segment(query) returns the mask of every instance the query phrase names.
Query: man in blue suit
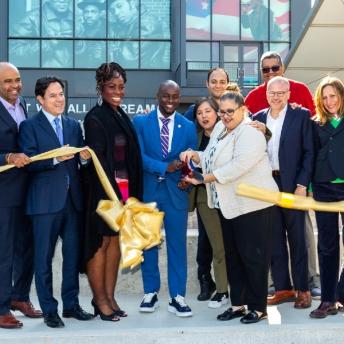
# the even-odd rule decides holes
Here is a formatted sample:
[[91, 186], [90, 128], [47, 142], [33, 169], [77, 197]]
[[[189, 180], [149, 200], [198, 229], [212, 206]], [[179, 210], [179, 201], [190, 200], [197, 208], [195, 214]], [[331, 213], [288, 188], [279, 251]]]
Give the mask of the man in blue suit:
[[[188, 196], [187, 191], [177, 188], [181, 177], [179, 154], [189, 148], [194, 149], [197, 144], [196, 130], [194, 124], [175, 111], [180, 102], [180, 88], [174, 81], [168, 80], [160, 85], [157, 95], [158, 103], [157, 109], [146, 115], [135, 116], [133, 123], [138, 136], [143, 160], [144, 180], [144, 202], [157, 202], [159, 209], [165, 212], [164, 223], [166, 235], [166, 239], [168, 266], [168, 283], [170, 295], [168, 310], [181, 317], [191, 316], [192, 312], [185, 302], [187, 271], [186, 235], [188, 211]], [[158, 305], [157, 294], [160, 288], [160, 277], [158, 263], [158, 246], [144, 251], [144, 261], [141, 265], [144, 289], [145, 294], [140, 306], [140, 312], [153, 312]]]
[[[34, 238], [34, 266], [36, 287], [39, 300], [44, 316], [44, 322], [50, 327], [63, 327], [64, 324], [57, 312], [58, 301], [53, 297], [52, 288], [52, 260], [57, 240], [60, 235], [63, 241], [62, 248], [63, 259], [62, 274], [62, 285], [63, 317], [81, 320], [90, 320], [93, 316], [85, 312], [79, 305], [78, 296], [79, 288], [78, 277], [79, 265], [80, 213], [82, 206], [81, 186], [79, 175], [79, 158], [71, 154], [54, 159], [45, 160], [30, 164], [28, 168], [30, 175], [29, 185], [27, 194], [26, 213], [32, 218]], [[64, 86], [63, 82], [57, 77], [44, 77], [37, 80], [35, 88], [35, 95], [42, 108], [36, 115], [20, 124], [19, 144], [22, 151], [30, 157], [65, 145], [79, 147], [83, 146], [82, 132], [78, 122], [68, 117], [62, 115], [65, 107]], [[88, 151], [83, 151], [79, 153], [81, 159], [86, 160], [90, 158]]]
[[33, 241], [31, 225], [24, 213], [24, 202], [27, 185], [27, 175], [23, 167], [30, 162], [29, 158], [18, 149], [18, 128], [21, 122], [25, 120], [27, 116], [25, 102], [20, 96], [22, 88], [22, 83], [18, 69], [12, 64], [5, 62], [0, 62], [0, 165], [13, 164], [18, 167], [0, 174], [0, 283], [0, 328], [19, 328], [24, 325], [11, 314], [10, 309], [19, 310], [25, 315], [32, 318], [42, 317], [42, 312], [34, 308], [29, 299], [30, 288], [33, 276]]
[[[313, 167], [314, 153], [311, 123], [309, 110], [302, 108], [293, 108], [287, 103], [290, 96], [290, 87], [288, 79], [278, 76], [268, 82], [266, 95], [270, 107], [255, 114], [252, 119], [265, 123], [267, 127], [272, 132], [272, 136], [268, 143], [268, 153], [273, 172], [274, 178], [281, 191], [303, 196], [307, 196], [307, 189], [311, 176]], [[294, 308], [307, 308], [311, 306], [311, 297], [308, 282], [308, 262], [305, 238], [305, 212], [301, 211], [279, 208], [278, 216], [275, 226], [271, 266], [271, 270], [276, 292], [274, 296], [268, 299], [268, 305], [274, 305], [285, 302], [295, 301]], [[287, 239], [289, 244], [291, 265], [294, 291], [289, 277]]]

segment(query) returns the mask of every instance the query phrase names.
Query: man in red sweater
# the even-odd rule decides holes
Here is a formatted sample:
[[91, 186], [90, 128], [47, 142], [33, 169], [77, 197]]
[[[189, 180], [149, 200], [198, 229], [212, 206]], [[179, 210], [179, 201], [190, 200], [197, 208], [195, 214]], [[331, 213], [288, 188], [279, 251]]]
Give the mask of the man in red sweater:
[[[266, 98], [267, 84], [269, 80], [276, 76], [283, 76], [284, 72], [284, 65], [280, 55], [276, 52], [270, 51], [264, 53], [261, 58], [261, 71], [264, 83], [249, 92], [245, 99], [245, 104], [251, 113], [253, 114], [261, 110], [270, 107]], [[290, 84], [290, 96], [289, 103], [296, 103], [308, 109], [313, 116], [315, 113], [315, 107], [312, 95], [307, 86], [303, 83], [288, 79]]]
[[[284, 65], [281, 57], [279, 53], [272, 51], [267, 51], [262, 56], [260, 62], [261, 71], [264, 83], [249, 92], [245, 99], [245, 104], [252, 114], [269, 107], [266, 95], [268, 81], [274, 77], [279, 76], [283, 76], [284, 72]], [[316, 254], [313, 230], [309, 215], [306, 213], [306, 222], [305, 227], [308, 258], [308, 270], [310, 287], [311, 293], [314, 298], [319, 298], [321, 294], [319, 277], [316, 270]], [[288, 79], [290, 86], [290, 97], [288, 102], [297, 104], [297, 106], [302, 106], [308, 109], [313, 116], [316, 112], [312, 94], [306, 85], [303, 83]], [[289, 298], [282, 294], [283, 295], [276, 295], [267, 302], [272, 305], [284, 302]], [[259, 127], [258, 122], [256, 127]]]

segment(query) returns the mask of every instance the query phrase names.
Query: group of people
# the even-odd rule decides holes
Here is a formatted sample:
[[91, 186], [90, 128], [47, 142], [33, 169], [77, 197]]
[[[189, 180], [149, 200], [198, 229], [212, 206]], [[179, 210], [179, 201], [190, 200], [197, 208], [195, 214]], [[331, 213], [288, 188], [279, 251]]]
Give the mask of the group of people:
[[[316, 272], [313, 229], [307, 212], [280, 208], [268, 203], [236, 195], [236, 186], [243, 182], [274, 191], [281, 191], [306, 196], [311, 186], [315, 200], [327, 202], [344, 200], [344, 166], [341, 159], [344, 122], [344, 85], [338, 78], [327, 77], [322, 80], [315, 94], [315, 108], [310, 91], [304, 84], [283, 77], [284, 67], [280, 55], [275, 52], [266, 52], [261, 59], [261, 70], [264, 83], [243, 98], [238, 87], [231, 85], [226, 71], [220, 68], [210, 69], [206, 83], [210, 97], [200, 99], [183, 115], [177, 112], [180, 101], [180, 86], [172, 80], [162, 81], [157, 92], [158, 107], [148, 114], [138, 115], [131, 121], [120, 105], [125, 93], [126, 71], [115, 62], [101, 64], [96, 71], [97, 104], [87, 113], [84, 122], [84, 137], [79, 122], [63, 115], [65, 106], [64, 83], [56, 76], [39, 78], [36, 83], [35, 95], [42, 108], [37, 114], [28, 119], [24, 99], [20, 97], [22, 83], [18, 69], [10, 63], [0, 62], [0, 166], [13, 163], [17, 167], [0, 174], [0, 311], [0, 328], [19, 328], [24, 325], [10, 312], [16, 309], [28, 317], [43, 318], [48, 327], [64, 327], [52, 289], [52, 261], [57, 240], [61, 237], [63, 258], [61, 295], [63, 306], [62, 317], [87, 321], [99, 315], [102, 320], [116, 322], [128, 315], [116, 302], [115, 293], [120, 257], [119, 238], [96, 213], [98, 202], [106, 197], [87, 148], [76, 155], [68, 155], [32, 163], [30, 157], [62, 146], [89, 147], [94, 150], [119, 200], [123, 201], [132, 196], [144, 202], [156, 202], [159, 209], [164, 212], [164, 225], [166, 236], [169, 299], [168, 311], [180, 317], [192, 317], [192, 311], [185, 300], [187, 277], [187, 226], [188, 212], [196, 209], [199, 226], [197, 254], [198, 273], [201, 289], [198, 300], [209, 300], [208, 307], [218, 308], [230, 301], [232, 306], [216, 317], [220, 322], [239, 318], [243, 324], [251, 324], [267, 318], [267, 306], [291, 301], [297, 309], [311, 308]], [[314, 319], [337, 313], [344, 303], [344, 273], [339, 280], [339, 234], [338, 213], [316, 212], [319, 262], [321, 281], [321, 304], [309, 314]], [[138, 310], [143, 313], [155, 312], [159, 304], [160, 277], [158, 259], [159, 250], [157, 246], [144, 251], [141, 266], [144, 294]], [[79, 304], [78, 295], [79, 290], [78, 273], [86, 272], [92, 293], [93, 314], [84, 311]], [[29, 297], [33, 273], [41, 311], [34, 308]], [[270, 267], [275, 293], [268, 295], [268, 279]], [[211, 272], [212, 263], [214, 267], [214, 283]]]

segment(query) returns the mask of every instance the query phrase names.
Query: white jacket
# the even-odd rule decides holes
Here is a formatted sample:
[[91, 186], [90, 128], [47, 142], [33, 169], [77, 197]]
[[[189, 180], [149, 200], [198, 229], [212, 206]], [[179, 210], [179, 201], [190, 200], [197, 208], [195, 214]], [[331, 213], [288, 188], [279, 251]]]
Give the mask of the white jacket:
[[[268, 160], [266, 140], [263, 133], [247, 124], [252, 120], [245, 118], [235, 129], [217, 143], [217, 148], [213, 158], [212, 172], [216, 178], [215, 186], [217, 191], [220, 208], [223, 215], [226, 219], [231, 219], [244, 214], [269, 207], [272, 204], [236, 195], [235, 191], [238, 184], [245, 183], [260, 187], [269, 189], [273, 191], [278, 191], [278, 188], [272, 176], [272, 171]], [[198, 152], [201, 160], [200, 166], [205, 167], [205, 158], [214, 142], [225, 128], [221, 120], [216, 125], [211, 135], [209, 144], [204, 152]], [[209, 183], [206, 186], [208, 198], [208, 204], [210, 208], [214, 208]]]

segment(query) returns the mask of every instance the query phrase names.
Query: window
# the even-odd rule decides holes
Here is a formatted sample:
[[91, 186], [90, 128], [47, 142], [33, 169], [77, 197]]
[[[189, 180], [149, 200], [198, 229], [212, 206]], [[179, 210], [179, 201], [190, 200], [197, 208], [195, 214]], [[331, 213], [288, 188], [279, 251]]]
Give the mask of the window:
[[95, 68], [105, 61], [115, 61], [130, 69], [170, 69], [170, 47], [171, 43], [170, 16], [171, 0], [10, 0], [9, 5], [9, 60], [19, 67], [38, 68]]
[[[222, 66], [227, 63], [244, 62], [257, 65], [259, 58], [259, 54], [254, 55], [254, 61], [225, 61], [224, 57], [228, 55], [224, 48], [229, 44], [233, 44], [233, 47], [225, 49], [231, 49], [235, 46], [239, 47], [243, 44], [248, 47], [247, 53], [242, 56], [249, 56], [250, 47], [255, 46], [254, 51], [277, 50], [284, 58], [288, 52], [290, 47], [290, 0], [186, 0], [186, 21], [187, 59], [188, 70], [200, 69], [205, 70], [212, 67], [218, 63]], [[216, 48], [213, 47], [216, 43], [220, 48], [220, 54], [215, 57]], [[251, 74], [259, 73], [252, 69]], [[237, 74], [237, 71], [233, 69], [232, 74]]]

